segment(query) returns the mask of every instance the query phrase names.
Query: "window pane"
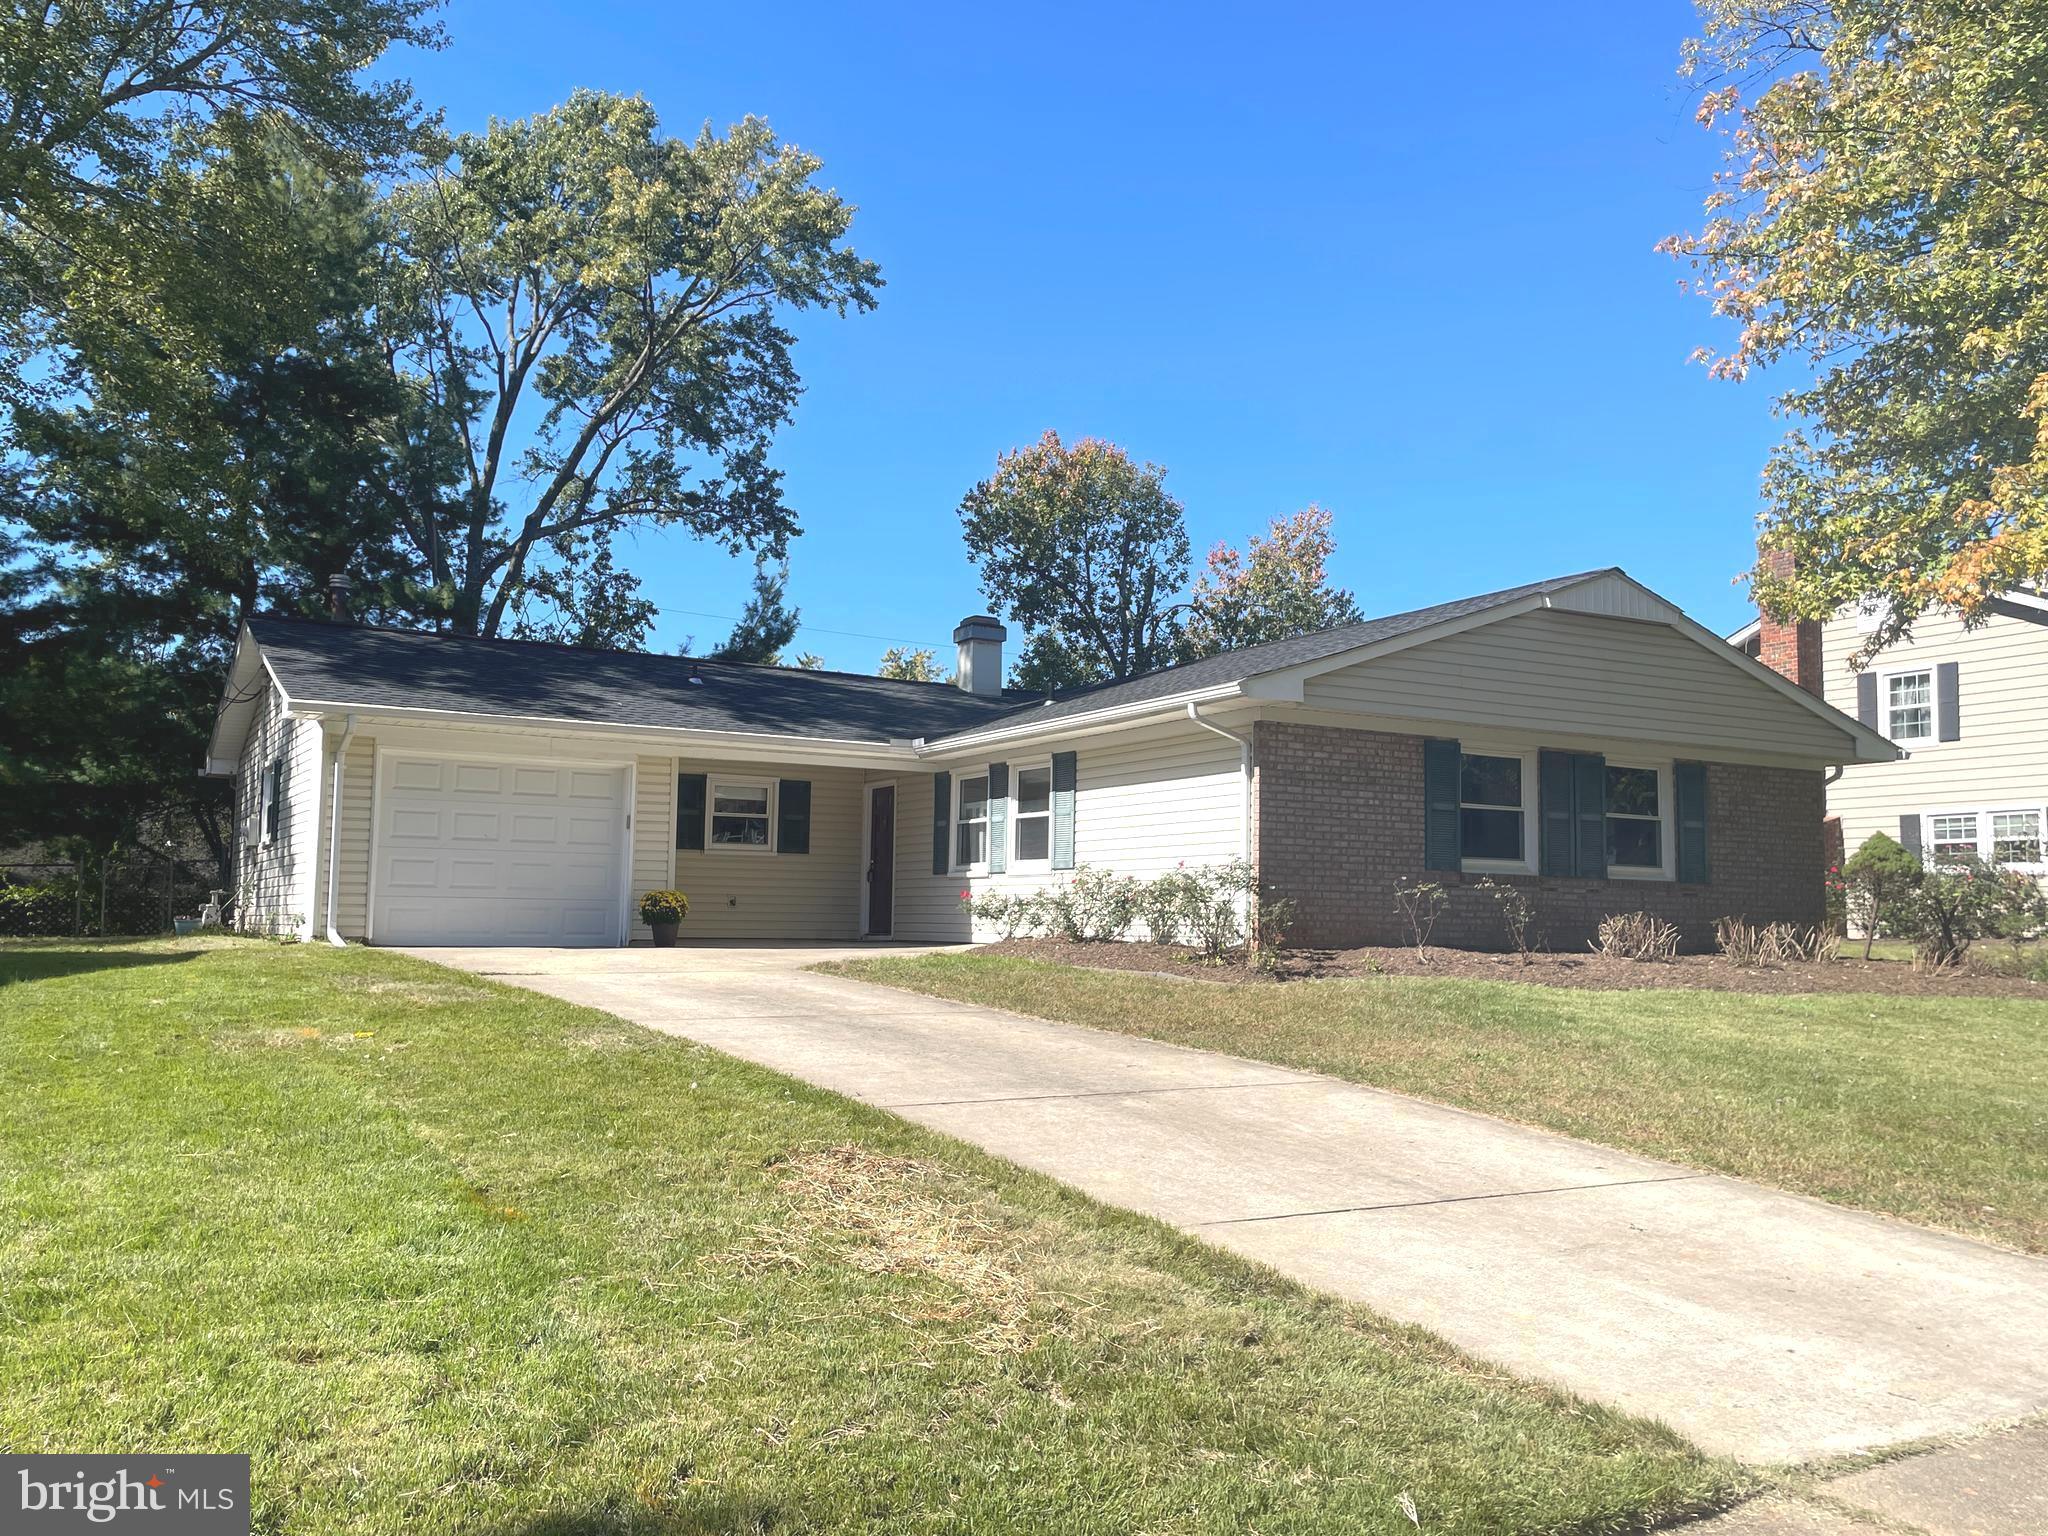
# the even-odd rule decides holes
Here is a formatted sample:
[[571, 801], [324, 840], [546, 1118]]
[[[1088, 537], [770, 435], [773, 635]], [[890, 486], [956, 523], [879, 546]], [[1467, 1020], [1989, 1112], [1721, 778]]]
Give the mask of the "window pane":
[[1464, 803], [1503, 806], [1519, 806], [1523, 804], [1521, 780], [1522, 763], [1520, 758], [1465, 755], [1462, 760], [1461, 799]]
[[959, 816], [962, 822], [984, 818], [987, 814], [988, 778], [984, 775], [961, 780], [959, 807]]
[[1661, 825], [1655, 820], [1612, 817], [1607, 822], [1607, 860], [1610, 865], [1628, 868], [1661, 868]]
[[1050, 807], [1051, 777], [1050, 768], [1022, 769], [1017, 776], [1017, 798], [1019, 815], [1028, 815], [1048, 812]]
[[1655, 816], [1659, 813], [1658, 794], [1658, 773], [1653, 769], [1609, 766], [1606, 771], [1606, 809], [1609, 814]]
[[1520, 861], [1524, 857], [1521, 812], [1510, 810], [1486, 810], [1467, 808], [1461, 811], [1461, 856], [1470, 859]]
[[962, 866], [982, 864], [986, 862], [987, 826], [985, 821], [961, 821], [957, 830], [956, 862]]
[[1017, 828], [1017, 856], [1020, 861], [1043, 861], [1049, 859], [1050, 818], [1045, 815], [1020, 818]]
[[714, 812], [721, 813], [767, 816], [769, 792], [765, 786], [736, 785], [719, 785], [714, 794]]
[[1889, 734], [1895, 741], [1929, 739], [1933, 734], [1932, 707], [1933, 701], [1932, 674], [1928, 672], [1895, 675], [1887, 680], [1887, 703], [1890, 729]]
[[1994, 860], [2001, 864], [2035, 864], [2043, 861], [2041, 816], [2039, 812], [1994, 813], [1993, 824]]
[[1975, 856], [1978, 852], [1978, 825], [1976, 815], [1943, 815], [1931, 817], [1931, 837], [1933, 854], [1937, 858]]
[[767, 817], [763, 816], [736, 816], [715, 814], [712, 819], [711, 839], [714, 844], [725, 846], [766, 847], [769, 842]]

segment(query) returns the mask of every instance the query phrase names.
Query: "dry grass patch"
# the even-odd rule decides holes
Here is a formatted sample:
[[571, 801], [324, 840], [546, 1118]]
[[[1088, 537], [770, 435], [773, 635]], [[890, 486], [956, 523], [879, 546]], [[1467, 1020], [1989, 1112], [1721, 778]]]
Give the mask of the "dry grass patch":
[[707, 1261], [752, 1272], [776, 1268], [803, 1270], [818, 1262], [841, 1263], [868, 1275], [915, 1276], [933, 1282], [942, 1295], [908, 1321], [971, 1325], [968, 1343], [985, 1354], [1003, 1354], [1027, 1351], [1043, 1331], [1029, 1326], [1035, 1290], [1024, 1274], [1029, 1262], [1022, 1238], [991, 1217], [986, 1194], [929, 1160], [881, 1154], [851, 1143], [793, 1155], [784, 1165], [783, 1186], [792, 1203], [785, 1219], [757, 1225], [750, 1243]]

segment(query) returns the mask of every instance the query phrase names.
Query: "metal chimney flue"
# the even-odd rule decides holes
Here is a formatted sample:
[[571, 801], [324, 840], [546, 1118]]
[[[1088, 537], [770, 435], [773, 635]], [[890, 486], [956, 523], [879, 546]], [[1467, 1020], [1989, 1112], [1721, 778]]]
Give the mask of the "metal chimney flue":
[[350, 599], [353, 589], [353, 582], [347, 574], [338, 572], [328, 577], [327, 592], [330, 615], [333, 620], [340, 622], [351, 622]]

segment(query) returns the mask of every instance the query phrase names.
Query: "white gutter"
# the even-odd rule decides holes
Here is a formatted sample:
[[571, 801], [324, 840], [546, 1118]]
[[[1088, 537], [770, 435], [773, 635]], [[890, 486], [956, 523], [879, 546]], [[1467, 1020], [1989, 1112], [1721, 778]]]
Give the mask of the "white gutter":
[[342, 734], [336, 746], [331, 774], [329, 839], [327, 872], [326, 939], [331, 946], [342, 948], [346, 944], [336, 928], [336, 908], [338, 893], [339, 826], [341, 814], [341, 798], [346, 754], [356, 729], [356, 716], [351, 712], [346, 718]]
[[1235, 743], [1239, 746], [1241, 783], [1240, 836], [1242, 857], [1249, 863], [1253, 857], [1252, 840], [1251, 790], [1253, 769], [1252, 746], [1250, 738], [1217, 725], [1201, 716], [1196, 702], [1191, 700], [1186, 704], [1186, 718], [1199, 727]]

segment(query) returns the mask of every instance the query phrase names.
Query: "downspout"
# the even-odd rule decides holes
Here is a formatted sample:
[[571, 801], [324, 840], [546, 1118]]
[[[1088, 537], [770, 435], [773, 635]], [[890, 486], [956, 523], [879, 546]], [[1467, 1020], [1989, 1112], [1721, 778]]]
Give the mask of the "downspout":
[[341, 799], [346, 755], [356, 729], [356, 715], [351, 712], [346, 716], [344, 729], [335, 749], [330, 792], [330, 822], [328, 846], [326, 915], [326, 941], [336, 948], [345, 947], [345, 940], [339, 935], [336, 925], [336, 908], [338, 893], [339, 826], [341, 813]]
[[1241, 786], [1240, 821], [1241, 855], [1249, 865], [1253, 858], [1251, 799], [1252, 771], [1252, 746], [1250, 738], [1219, 726], [1203, 717], [1196, 702], [1190, 701], [1186, 706], [1186, 717], [1199, 727], [1235, 743], [1239, 747]]

